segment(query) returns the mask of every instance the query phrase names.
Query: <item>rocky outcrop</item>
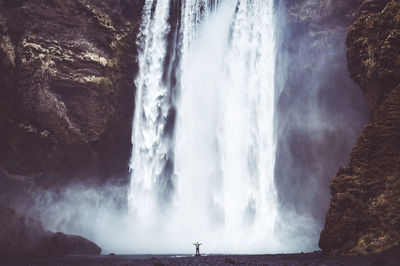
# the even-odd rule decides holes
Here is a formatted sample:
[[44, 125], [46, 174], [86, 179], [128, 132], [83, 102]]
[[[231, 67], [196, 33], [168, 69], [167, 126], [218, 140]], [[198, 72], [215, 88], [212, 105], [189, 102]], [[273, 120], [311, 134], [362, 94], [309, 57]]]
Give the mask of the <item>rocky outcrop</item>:
[[351, 154], [350, 165], [346, 167], [342, 167], [333, 179], [331, 186], [332, 198], [329, 210], [327, 214], [325, 227], [320, 236], [319, 246], [329, 254], [360, 255], [376, 253], [388, 250], [400, 244], [400, 2], [393, 0], [367, 0], [360, 6], [360, 14], [348, 30], [346, 43], [348, 66], [351, 77], [359, 84], [366, 98], [371, 116], [371, 121], [363, 130]]
[[135, 90], [133, 80], [136, 69], [136, 32], [140, 22], [140, 11], [144, 1], [125, 1], [58, 0], [48, 1], [0, 0], [0, 166], [1, 200], [6, 201], [5, 193], [9, 188], [24, 187], [24, 191], [32, 190], [32, 185], [48, 186], [58, 182], [67, 182], [72, 179], [81, 180], [87, 178], [103, 180], [111, 176], [126, 176], [130, 154], [131, 122], [133, 115]]
[[1, 240], [0, 245], [0, 255], [84, 255], [99, 255], [102, 249], [92, 242], [82, 237], [70, 235], [66, 235], [60, 232], [56, 233], [45, 231], [41, 223], [29, 217], [22, 216], [14, 211], [0, 205], [0, 236]]

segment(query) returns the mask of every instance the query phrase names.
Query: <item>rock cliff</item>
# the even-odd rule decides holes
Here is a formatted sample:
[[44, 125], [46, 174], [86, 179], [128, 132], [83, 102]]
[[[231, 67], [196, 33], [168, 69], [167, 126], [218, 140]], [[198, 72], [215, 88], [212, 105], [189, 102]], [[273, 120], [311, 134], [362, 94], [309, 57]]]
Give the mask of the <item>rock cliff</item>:
[[359, 84], [365, 96], [371, 116], [371, 121], [364, 129], [351, 153], [350, 165], [342, 167], [333, 179], [331, 185], [332, 198], [329, 210], [327, 214], [325, 227], [320, 236], [319, 246], [329, 254], [360, 255], [382, 252], [396, 246], [400, 245], [400, 2], [393, 0], [367, 0], [362, 3], [358, 16], [348, 30], [346, 43], [347, 47], [347, 64], [352, 79]]
[[48, 1], [0, 0], [0, 181], [2, 185], [0, 189], [1, 200], [7, 203], [9, 192], [17, 191], [29, 193], [35, 185], [44, 186], [68, 182], [72, 179], [81, 180], [90, 178], [100, 182], [110, 177], [126, 177], [130, 154], [131, 120], [133, 116], [135, 90], [133, 80], [136, 69], [136, 33], [140, 23], [140, 12], [143, 2], [138, 0], [130, 1], [58, 0]]

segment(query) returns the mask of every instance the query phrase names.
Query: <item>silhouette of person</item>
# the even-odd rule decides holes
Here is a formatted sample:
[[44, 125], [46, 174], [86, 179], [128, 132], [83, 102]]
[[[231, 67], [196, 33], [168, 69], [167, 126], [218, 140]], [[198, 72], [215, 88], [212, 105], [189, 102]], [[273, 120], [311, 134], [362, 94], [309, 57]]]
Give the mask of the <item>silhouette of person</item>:
[[202, 243], [197, 242], [192, 244], [195, 245], [196, 249], [196, 256], [200, 256], [200, 252], [199, 248], [200, 250], [200, 245], [202, 245]]

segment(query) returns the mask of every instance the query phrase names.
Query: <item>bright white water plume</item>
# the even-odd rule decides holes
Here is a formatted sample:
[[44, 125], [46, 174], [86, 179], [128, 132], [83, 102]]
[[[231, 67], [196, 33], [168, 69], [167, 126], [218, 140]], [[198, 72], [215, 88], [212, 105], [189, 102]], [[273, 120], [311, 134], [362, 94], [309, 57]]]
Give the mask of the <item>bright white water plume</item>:
[[[144, 220], [152, 218], [151, 215], [155, 212], [154, 207], [156, 203], [158, 194], [156, 190], [156, 182], [162, 178], [163, 162], [168, 150], [167, 144], [163, 138], [163, 131], [168, 111], [169, 105], [167, 98], [168, 90], [162, 81], [163, 71], [163, 61], [166, 54], [166, 38], [169, 28], [167, 22], [169, 11], [169, 1], [155, 1], [154, 0], [145, 2], [142, 20], [143, 20], [139, 38], [141, 42], [141, 50], [139, 56], [139, 65], [140, 71], [136, 81], [137, 90], [133, 132], [132, 137], [133, 146], [132, 157], [132, 161], [133, 173], [131, 189], [131, 196], [132, 206], [138, 216]], [[156, 2], [157, 4], [154, 11], [151, 10]]]
[[[226, 1], [204, 21], [198, 32], [184, 31], [183, 40], [191, 43], [184, 47], [182, 55], [181, 90], [177, 105], [178, 114], [176, 126], [175, 159], [175, 166], [177, 178], [177, 193], [176, 212], [173, 216], [174, 223], [185, 221], [180, 227], [189, 232], [186, 236], [206, 241], [212, 250], [237, 252], [264, 251], [276, 248], [273, 235], [276, 218], [276, 199], [273, 181], [274, 154], [273, 133], [274, 89], [274, 48], [272, 22], [272, 1], [242, 1], [238, 4], [234, 1]], [[196, 31], [196, 25], [187, 25], [192, 31]]]
[[[223, 1], [201, 0], [190, 0], [182, 1], [179, 35], [179, 68], [175, 70], [178, 80], [176, 87], [177, 94], [174, 98], [164, 77], [168, 48], [170, 1], [147, 0], [145, 4], [140, 35], [139, 73], [136, 79], [137, 93], [132, 139], [133, 145], [131, 164], [131, 186], [129, 200], [134, 233], [132, 240], [136, 252], [169, 252], [178, 253], [193, 252], [191, 243], [196, 241], [205, 242], [203, 252], [256, 253], [302, 251], [295, 241], [283, 244], [277, 226], [282, 230], [274, 181], [275, 146], [273, 121], [274, 115], [274, 80], [275, 56], [273, 14], [273, 0], [227, 0]], [[169, 109], [177, 108], [173, 134], [166, 134]]]

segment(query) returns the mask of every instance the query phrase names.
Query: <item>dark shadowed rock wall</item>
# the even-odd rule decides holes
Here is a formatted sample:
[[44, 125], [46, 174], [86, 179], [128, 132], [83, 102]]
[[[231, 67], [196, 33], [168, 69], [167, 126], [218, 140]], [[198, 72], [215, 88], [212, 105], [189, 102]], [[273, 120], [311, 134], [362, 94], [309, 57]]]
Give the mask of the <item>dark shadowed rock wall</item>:
[[66, 235], [60, 232], [56, 233], [45, 231], [41, 223], [40, 222], [29, 217], [24, 216], [12, 210], [0, 205], [0, 236], [1, 240], [0, 245], [0, 256], [7, 255], [90, 255], [99, 255], [102, 249], [92, 242], [82, 237], [70, 235]]
[[332, 199], [329, 210], [327, 214], [325, 227], [321, 234], [319, 245], [323, 250], [331, 254], [361, 255], [381, 252], [400, 245], [400, 2], [385, 0], [366, 0], [361, 6], [359, 15], [348, 30], [346, 43], [347, 47], [347, 63], [350, 74], [354, 81], [358, 83], [364, 93], [371, 116], [371, 121], [364, 129], [351, 153], [349, 165], [340, 169], [331, 183]]
[[346, 67], [345, 42], [346, 31], [357, 11], [361, 0], [343, 0], [339, 1], [323, 0], [289, 0], [285, 1], [277, 1], [277, 32], [276, 105], [276, 125], [277, 153], [275, 169], [275, 180], [282, 211], [296, 211], [298, 215], [312, 216], [316, 221], [319, 228], [323, 227], [324, 217], [329, 205], [330, 198], [329, 183], [339, 166], [348, 163], [350, 151], [368, 118], [365, 100], [359, 87], [351, 80]]
[[136, 33], [140, 23], [140, 14], [144, 1], [112, 0], [103, 1], [87, 0], [34, 0], [30, 1], [0, 0], [0, 191], [0, 201], [8, 202], [10, 193], [14, 196], [33, 193], [33, 188], [39, 185], [43, 187], [75, 180], [91, 180], [101, 182], [111, 177], [126, 179], [131, 148], [131, 121], [133, 116], [135, 88], [133, 82], [136, 70]]

